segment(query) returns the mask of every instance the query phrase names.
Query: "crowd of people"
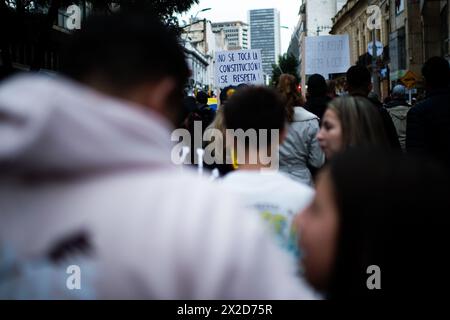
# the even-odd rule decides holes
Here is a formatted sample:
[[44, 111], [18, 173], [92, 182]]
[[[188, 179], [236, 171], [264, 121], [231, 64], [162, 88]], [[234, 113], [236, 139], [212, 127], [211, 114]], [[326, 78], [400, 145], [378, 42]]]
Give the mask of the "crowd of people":
[[[276, 88], [245, 85], [222, 90], [217, 111], [208, 106], [208, 94], [200, 91], [194, 98], [183, 94], [190, 73], [176, 35], [155, 18], [143, 13], [119, 13], [107, 16], [93, 16], [67, 46], [60, 75], [22, 74], [0, 82], [0, 298], [51, 298], [84, 299], [118, 298], [181, 299], [318, 299], [436, 297], [439, 288], [447, 287], [450, 198], [450, 65], [444, 58], [432, 57], [422, 67], [428, 97], [411, 107], [405, 100], [405, 87], [394, 86], [390, 102], [383, 104], [372, 93], [371, 75], [365, 66], [351, 66], [346, 75], [346, 94], [337, 96], [333, 83], [316, 74], [309, 77], [306, 98], [299, 93], [294, 75], [282, 74]], [[199, 176], [190, 165], [176, 166], [171, 160], [171, 131], [182, 128], [193, 134], [200, 121], [202, 138], [214, 137], [216, 162], [204, 166], [221, 174], [215, 181]], [[79, 289], [67, 287], [67, 267], [75, 265], [82, 271]], [[230, 135], [230, 130], [269, 132], [265, 137], [258, 135], [254, 144]], [[189, 163], [198, 165], [193, 143]], [[261, 153], [280, 165], [276, 167], [260, 158]]]

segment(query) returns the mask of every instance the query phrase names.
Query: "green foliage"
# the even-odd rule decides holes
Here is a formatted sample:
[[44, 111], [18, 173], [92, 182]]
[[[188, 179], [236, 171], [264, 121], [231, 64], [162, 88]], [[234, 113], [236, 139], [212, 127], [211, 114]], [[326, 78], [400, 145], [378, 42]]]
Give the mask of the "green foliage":
[[[12, 58], [10, 52], [10, 47], [18, 43], [25, 45], [33, 46], [35, 53], [34, 61], [31, 65], [31, 70], [39, 70], [42, 65], [44, 51], [50, 47], [50, 34], [54, 24], [57, 20], [58, 16], [58, 11], [74, 4], [84, 7], [83, 4], [89, 4], [94, 12], [112, 13], [112, 7], [118, 5], [120, 9], [129, 10], [148, 11], [156, 15], [163, 21], [171, 27], [173, 27], [179, 31], [176, 15], [184, 12], [190, 9], [194, 4], [198, 4], [200, 0], [92, 0], [88, 1], [80, 0], [0, 0], [0, 62], [0, 79], [2, 72], [8, 74], [12, 69]], [[14, 33], [10, 32], [14, 29]]]
[[274, 64], [272, 65], [273, 69], [272, 76], [272, 85], [275, 86], [278, 84], [279, 78], [282, 73], [285, 73], [290, 74], [296, 77], [298, 83], [300, 79], [298, 72], [299, 68], [299, 63], [296, 57], [290, 54], [285, 54], [280, 56], [279, 57], [278, 64]]

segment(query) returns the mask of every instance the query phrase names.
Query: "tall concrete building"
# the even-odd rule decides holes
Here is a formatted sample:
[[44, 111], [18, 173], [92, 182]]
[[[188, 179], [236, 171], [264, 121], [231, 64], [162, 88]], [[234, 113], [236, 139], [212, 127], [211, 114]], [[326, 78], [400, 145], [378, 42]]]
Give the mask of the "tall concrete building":
[[306, 36], [313, 36], [328, 35], [331, 28], [333, 24], [332, 19], [335, 15], [338, 10], [338, 7], [341, 8], [343, 4], [342, 1], [332, 0], [305, 0], [304, 2], [306, 5]]
[[262, 57], [263, 71], [265, 75], [266, 84], [272, 75], [272, 64], [276, 64], [279, 56], [281, 53], [280, 30], [280, 18], [279, 11], [275, 9], [259, 9], [257, 10], [250, 10], [248, 14], [248, 18], [250, 26], [250, 37], [251, 49], [261, 49]]
[[212, 24], [213, 30], [215, 32], [219, 32], [223, 30], [228, 40], [228, 48], [231, 50], [249, 49], [249, 29], [248, 24], [240, 21], [234, 21], [230, 22], [221, 22]]

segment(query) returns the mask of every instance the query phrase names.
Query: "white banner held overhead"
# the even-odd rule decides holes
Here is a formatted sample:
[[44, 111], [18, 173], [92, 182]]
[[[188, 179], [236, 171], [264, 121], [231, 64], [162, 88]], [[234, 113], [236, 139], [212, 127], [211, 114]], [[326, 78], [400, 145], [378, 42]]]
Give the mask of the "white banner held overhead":
[[329, 74], [338, 73], [345, 73], [350, 67], [350, 58], [349, 35], [331, 35], [329, 36], [324, 36], [306, 37], [305, 44], [305, 74], [309, 75], [312, 74], [320, 74], [327, 78]]
[[223, 88], [229, 86], [237, 86], [241, 84], [247, 84], [260, 85], [264, 84], [262, 65], [261, 51], [259, 48], [254, 50], [242, 50], [217, 52], [215, 56], [215, 82], [217, 87]]

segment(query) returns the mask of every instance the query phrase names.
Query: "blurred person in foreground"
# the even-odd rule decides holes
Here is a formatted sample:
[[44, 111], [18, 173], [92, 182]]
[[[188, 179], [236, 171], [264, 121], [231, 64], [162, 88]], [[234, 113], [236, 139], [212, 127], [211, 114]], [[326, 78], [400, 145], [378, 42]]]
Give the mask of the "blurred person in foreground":
[[[221, 299], [312, 299], [310, 291], [296, 276], [296, 270], [287, 254], [276, 246], [260, 220], [241, 206], [240, 202], [223, 190], [174, 165], [171, 161], [171, 130], [179, 121], [184, 86], [189, 74], [183, 52], [175, 35], [155, 18], [144, 14], [121, 13], [108, 16], [92, 17], [74, 37], [63, 64], [66, 75], [71, 78], [25, 75], [5, 81], [0, 88], [0, 279], [0, 297], [5, 298], [86, 298]], [[81, 282], [77, 286], [76, 270], [81, 271]]]
[[279, 155], [280, 159], [280, 170], [288, 174], [293, 179], [297, 181], [313, 187], [313, 173], [324, 164], [325, 158], [317, 139], [317, 134], [320, 128], [318, 116], [302, 107], [302, 98], [298, 91], [295, 77], [288, 74], [281, 74], [277, 88], [284, 101], [286, 111], [287, 129], [287, 135], [280, 147]]
[[447, 275], [450, 266], [447, 258], [450, 236], [449, 229], [450, 195], [449, 181], [445, 176], [443, 168], [422, 159], [408, 158], [402, 154], [389, 155], [372, 150], [352, 150], [334, 157], [323, 171], [319, 174], [314, 202], [296, 219], [296, 224], [299, 229], [300, 241], [299, 245], [304, 253], [302, 260], [306, 277], [315, 288], [324, 294], [327, 299], [403, 299], [431, 299], [442, 298], [441, 290], [448, 287], [450, 281]]
[[384, 148], [386, 151], [390, 149], [383, 125], [380, 115], [367, 98], [360, 97], [344, 96], [335, 99], [329, 103], [327, 111], [325, 113], [320, 130], [317, 136], [320, 146], [324, 152], [327, 159], [330, 159], [336, 154], [355, 147], [369, 147]]

